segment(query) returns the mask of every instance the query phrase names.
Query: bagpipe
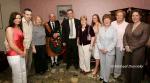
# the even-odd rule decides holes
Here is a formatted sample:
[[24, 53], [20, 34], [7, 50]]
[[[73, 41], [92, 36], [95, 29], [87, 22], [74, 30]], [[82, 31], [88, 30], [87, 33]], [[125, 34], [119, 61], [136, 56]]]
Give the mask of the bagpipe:
[[[53, 36], [48, 38], [48, 44], [50, 48], [53, 52], [57, 54], [61, 54], [64, 53], [65, 49], [65, 46], [64, 48], [62, 41], [63, 43], [62, 38], [62, 34], [60, 30], [59, 29], [56, 33], [60, 34], [55, 38]], [[52, 31], [49, 25], [46, 23], [45, 25], [47, 30], [48, 30], [49, 33], [53, 32]], [[55, 33], [54, 32], [54, 34], [55, 34]]]
[[63, 50], [62, 37], [62, 35], [60, 31], [59, 32], [59, 36], [55, 38], [51, 37], [49, 43], [49, 45], [53, 52], [58, 53], [56, 54], [61, 54], [61, 53]]

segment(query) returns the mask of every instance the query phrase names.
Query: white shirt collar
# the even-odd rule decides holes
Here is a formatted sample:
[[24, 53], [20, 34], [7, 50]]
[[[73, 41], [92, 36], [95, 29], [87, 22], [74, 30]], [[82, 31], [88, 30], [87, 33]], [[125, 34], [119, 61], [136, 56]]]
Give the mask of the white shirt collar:
[[50, 21], [50, 23], [56, 23], [51, 21]]
[[[23, 16], [22, 21], [22, 22], [27, 23], [27, 22]], [[28, 22], [31, 23], [33, 21]]]

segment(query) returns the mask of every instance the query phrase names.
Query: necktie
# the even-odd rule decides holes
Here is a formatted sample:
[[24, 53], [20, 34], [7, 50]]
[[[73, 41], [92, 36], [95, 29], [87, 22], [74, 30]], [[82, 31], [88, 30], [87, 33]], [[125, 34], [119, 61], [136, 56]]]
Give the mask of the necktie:
[[52, 22], [52, 29], [56, 28], [55, 27], [54, 22]]
[[73, 36], [73, 19], [71, 19], [70, 22], [70, 36]]

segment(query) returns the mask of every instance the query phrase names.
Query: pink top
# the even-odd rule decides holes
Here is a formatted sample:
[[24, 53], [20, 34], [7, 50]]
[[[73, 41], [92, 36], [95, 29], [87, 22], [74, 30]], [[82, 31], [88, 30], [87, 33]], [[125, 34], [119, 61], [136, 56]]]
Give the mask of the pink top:
[[[24, 48], [23, 43], [24, 38], [23, 33], [19, 28], [13, 28], [13, 38], [14, 42], [18, 48], [22, 50], [23, 52]], [[18, 53], [12, 49], [10, 48], [7, 52], [7, 56], [13, 56], [18, 55]]]
[[126, 21], [124, 21], [120, 24], [117, 23], [117, 21], [113, 21], [112, 24], [115, 29], [116, 27], [117, 33], [117, 43], [116, 47], [119, 47], [121, 52], [122, 51], [124, 50], [123, 45], [123, 36], [125, 32], [125, 30], [128, 24]]

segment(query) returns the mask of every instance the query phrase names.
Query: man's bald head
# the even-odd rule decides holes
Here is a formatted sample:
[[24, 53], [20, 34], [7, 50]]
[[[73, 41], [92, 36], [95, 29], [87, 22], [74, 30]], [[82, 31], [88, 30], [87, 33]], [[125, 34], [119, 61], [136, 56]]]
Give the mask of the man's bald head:
[[56, 18], [55, 14], [51, 13], [49, 16], [50, 21], [52, 21], [52, 22], [56, 20]]

